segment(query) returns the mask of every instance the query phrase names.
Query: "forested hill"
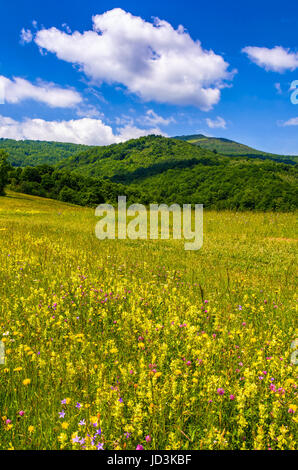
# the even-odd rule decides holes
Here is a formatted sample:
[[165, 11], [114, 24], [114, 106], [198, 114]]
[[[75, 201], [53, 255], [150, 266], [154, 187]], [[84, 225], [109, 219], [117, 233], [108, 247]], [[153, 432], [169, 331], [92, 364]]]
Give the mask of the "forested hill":
[[152, 135], [130, 140], [124, 143], [100, 147], [88, 147], [57, 163], [54, 168], [45, 166], [22, 170], [18, 167], [10, 173], [12, 189], [36, 195], [42, 195], [80, 204], [96, 204], [99, 199], [103, 179], [111, 185], [104, 189], [104, 199], [109, 201], [108, 192], [116, 193], [119, 189], [123, 193], [124, 189], [136, 197], [135, 202], [152, 203], [203, 203], [205, 208], [220, 209], [251, 210], [273, 210], [288, 211], [297, 209], [298, 205], [297, 165], [293, 165], [255, 158], [224, 156], [182, 140]]
[[[76, 156], [78, 152], [83, 159], [83, 153], [90, 155], [114, 154], [119, 156], [121, 152], [126, 155], [130, 150], [132, 154], [140, 151], [141, 144], [144, 146], [144, 141], [137, 139], [121, 144], [99, 147], [69, 143], [52, 142], [33, 140], [17, 140], [0, 138], [0, 148], [5, 150], [10, 154], [9, 161], [14, 166], [33, 166], [43, 164], [55, 164], [61, 162], [71, 156]], [[207, 137], [201, 134], [196, 135], [178, 136], [170, 140], [179, 140], [193, 144], [193, 147], [198, 147], [202, 150], [208, 150], [221, 155], [245, 158], [256, 158], [264, 160], [271, 160], [291, 164], [298, 164], [298, 156], [289, 156], [273, 154], [254, 149], [243, 144], [230, 140], [222, 138]], [[181, 149], [176, 145], [175, 149], [171, 148], [171, 144], [167, 144], [161, 149], [160, 145], [154, 145], [154, 149], [159, 151], [157, 156], [160, 160], [160, 150], [165, 151], [164, 159]], [[149, 136], [150, 143], [142, 151], [142, 157], [146, 157], [152, 142]], [[184, 147], [182, 158], [190, 154], [191, 150]], [[196, 158], [199, 154], [193, 148], [192, 150]], [[200, 155], [204, 155], [203, 151]], [[86, 163], [90, 165], [90, 161]]]
[[257, 158], [265, 160], [271, 160], [280, 162], [285, 163], [293, 164], [298, 163], [298, 156], [290, 156], [274, 154], [261, 151], [255, 149], [243, 144], [228, 139], [222, 138], [208, 137], [201, 134], [196, 135], [180, 136], [175, 137], [175, 138], [191, 143], [204, 149], [208, 149], [220, 154], [230, 156], [234, 156], [252, 158]]
[[169, 169], [190, 167], [197, 163], [208, 165], [215, 165], [222, 161], [228, 163], [229, 158], [219, 155], [215, 155], [212, 151], [200, 148], [179, 140], [154, 135], [129, 140], [123, 143], [115, 144], [107, 146], [93, 147], [83, 150], [68, 158], [58, 163], [58, 168], [82, 173], [89, 176], [98, 177], [107, 177], [121, 182], [130, 183], [137, 179], [154, 175], [161, 173]]
[[30, 166], [34, 166], [42, 164], [54, 164], [72, 155], [78, 151], [89, 148], [88, 146], [69, 143], [52, 142], [33, 140], [17, 140], [0, 138], [0, 149], [5, 149], [9, 154], [9, 160], [12, 165], [21, 167]]

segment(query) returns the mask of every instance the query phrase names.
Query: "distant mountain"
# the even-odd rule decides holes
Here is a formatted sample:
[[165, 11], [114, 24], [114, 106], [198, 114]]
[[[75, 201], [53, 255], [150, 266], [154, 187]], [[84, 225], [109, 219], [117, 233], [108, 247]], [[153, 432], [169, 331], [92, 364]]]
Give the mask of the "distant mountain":
[[228, 139], [222, 138], [208, 137], [201, 134], [194, 134], [196, 135], [178, 136], [174, 138], [185, 141], [201, 147], [202, 148], [214, 151], [220, 154], [230, 156], [265, 159], [272, 160], [284, 163], [293, 164], [298, 164], [298, 156], [288, 156], [269, 153], [257, 150], [243, 144]]

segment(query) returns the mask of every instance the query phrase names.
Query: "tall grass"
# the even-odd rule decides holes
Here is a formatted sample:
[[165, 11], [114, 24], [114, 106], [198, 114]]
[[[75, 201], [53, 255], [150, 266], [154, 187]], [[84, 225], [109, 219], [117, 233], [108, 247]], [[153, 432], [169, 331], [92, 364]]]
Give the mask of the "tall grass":
[[296, 449], [294, 427], [297, 422], [295, 366], [291, 361], [291, 344], [295, 337], [295, 265], [297, 253], [295, 214], [211, 212], [204, 213], [204, 245], [198, 252], [184, 251], [184, 240], [167, 241], [97, 240], [94, 232], [96, 221], [93, 210], [30, 196], [9, 193], [8, 197], [0, 198], [0, 332], [5, 345], [6, 363], [0, 366], [0, 449], [134, 449], [138, 446], [148, 449]]

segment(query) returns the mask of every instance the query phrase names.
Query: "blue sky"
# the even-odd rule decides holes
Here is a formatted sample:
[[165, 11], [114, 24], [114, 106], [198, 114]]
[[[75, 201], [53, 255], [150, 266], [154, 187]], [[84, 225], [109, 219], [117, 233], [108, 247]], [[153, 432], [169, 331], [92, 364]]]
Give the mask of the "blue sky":
[[233, 139], [266, 151], [285, 154], [298, 154], [298, 106], [291, 102], [291, 83], [298, 78], [298, 3], [292, 1], [252, 0], [244, 5], [233, 1], [152, 1], [148, 2], [122, 1], [65, 0], [48, 2], [15, 0], [4, 5], [0, 18], [0, 91], [4, 96], [4, 103], [0, 105], [0, 137], [71, 141], [102, 145], [149, 133], [159, 132], [169, 136], [199, 133]]

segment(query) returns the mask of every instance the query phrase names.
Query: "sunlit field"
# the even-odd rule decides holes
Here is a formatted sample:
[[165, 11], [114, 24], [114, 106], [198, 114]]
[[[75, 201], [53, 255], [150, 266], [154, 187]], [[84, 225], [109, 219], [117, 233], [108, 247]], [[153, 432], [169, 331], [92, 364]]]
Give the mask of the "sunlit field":
[[204, 245], [199, 251], [184, 251], [184, 240], [166, 241], [98, 240], [95, 236], [94, 210], [25, 195], [11, 193], [0, 199], [0, 293], [0, 329], [5, 348], [5, 364], [0, 365], [0, 449], [7, 449], [241, 449], [296, 449], [295, 432], [297, 417], [295, 374], [297, 370], [291, 359], [296, 324], [295, 273], [297, 258], [296, 214], [259, 213], [204, 212]]

